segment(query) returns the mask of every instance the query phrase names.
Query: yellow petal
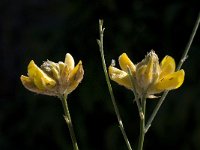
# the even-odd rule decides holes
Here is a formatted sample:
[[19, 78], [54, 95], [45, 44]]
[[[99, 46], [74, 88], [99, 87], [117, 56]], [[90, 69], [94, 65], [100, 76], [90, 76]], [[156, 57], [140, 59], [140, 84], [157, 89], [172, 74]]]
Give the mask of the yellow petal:
[[126, 67], [129, 67], [132, 72], [132, 73], [136, 73], [135, 72], [136, 67], [135, 66], [129, 58], [126, 53], [123, 53], [123, 54], [119, 56], [119, 64], [122, 70], [126, 72], [128, 72], [128, 68]]
[[20, 80], [21, 78], [21, 81], [25, 88], [33, 92], [40, 94], [48, 95], [52, 96], [56, 96], [58, 94], [56, 92], [48, 91], [49, 90], [44, 91], [37, 88], [34, 83], [29, 77], [21, 75]]
[[28, 66], [28, 74], [30, 78], [34, 83], [37, 88], [41, 90], [43, 90], [54, 87], [56, 83], [57, 82], [46, 75], [48, 74], [46, 74], [35, 64], [33, 60], [32, 59]]
[[161, 71], [160, 78], [161, 79], [168, 74], [170, 74], [174, 72], [175, 70], [175, 63], [174, 59], [170, 56], [165, 56], [161, 63], [160, 64]]
[[65, 57], [65, 63], [67, 66], [69, 71], [73, 70], [75, 65], [75, 63], [73, 57], [72, 58], [71, 54], [67, 53]]
[[70, 72], [68, 80], [68, 84], [67, 91], [66, 91], [68, 94], [72, 92], [72, 91], [76, 89], [76, 88], [79, 84], [83, 78], [84, 72], [82, 64], [82, 61], [79, 61], [79, 62], [71, 72]]
[[57, 68], [52, 68], [51, 70], [53, 74], [53, 78], [57, 80], [57, 82], [60, 78], [59, 70], [55, 69]]
[[129, 76], [126, 72], [111, 66], [110, 65], [108, 72], [109, 70], [109, 75], [111, 79], [112, 80], [118, 83], [118, 84], [123, 86], [129, 89], [132, 89], [131, 80], [130, 82]]
[[58, 62], [60, 73], [62, 72], [65, 66], [66, 65], [62, 62], [60, 61]]
[[155, 89], [162, 91], [165, 90], [170, 90], [179, 88], [183, 83], [185, 74], [184, 70], [182, 70], [184, 69], [180, 70], [171, 74], [166, 75], [166, 76], [162, 79], [155, 85]]
[[24, 86], [24, 87], [33, 92], [39, 93], [37, 92], [39, 92], [37, 88], [34, 84], [32, 80], [28, 77], [23, 75], [22, 74], [20, 78], [21, 80], [21, 81]]

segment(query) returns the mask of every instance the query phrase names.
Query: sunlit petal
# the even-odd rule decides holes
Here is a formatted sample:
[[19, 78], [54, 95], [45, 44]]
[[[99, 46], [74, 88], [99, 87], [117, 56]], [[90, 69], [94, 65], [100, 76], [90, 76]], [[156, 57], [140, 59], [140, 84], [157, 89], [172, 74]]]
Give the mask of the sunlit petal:
[[129, 89], [133, 88], [132, 87], [131, 82], [129, 78], [129, 76], [126, 72], [111, 66], [110, 65], [108, 72], [109, 70], [109, 75], [111, 79], [112, 80], [116, 82], [120, 85], [122, 85]]
[[65, 57], [65, 64], [67, 65], [68, 69], [68, 71], [70, 71], [74, 69], [75, 63], [73, 57], [72, 58], [71, 54], [67, 53]]
[[82, 61], [79, 61], [79, 62], [71, 72], [69, 75], [67, 83], [68, 81], [68, 86], [66, 90], [66, 91], [68, 94], [72, 92], [79, 84], [82, 80], [83, 78], [84, 72], [82, 64]]
[[162, 79], [155, 85], [155, 89], [163, 91], [161, 90], [170, 90], [179, 88], [183, 83], [185, 74], [184, 70], [180, 70], [171, 74], [166, 75], [163, 79]]
[[33, 92], [39, 93], [39, 89], [35, 86], [33, 82], [29, 77], [23, 75], [22, 74], [20, 78], [21, 80], [21, 81], [24, 86], [24, 87]]
[[56, 83], [57, 82], [46, 75], [48, 74], [46, 74], [35, 64], [33, 60], [32, 59], [28, 66], [28, 75], [30, 78], [34, 83], [37, 88], [41, 90], [45, 90], [45, 89], [54, 87]]
[[123, 53], [123, 54], [119, 56], [119, 64], [121, 68], [123, 71], [128, 72], [128, 68], [126, 67], [129, 67], [132, 72], [132, 74], [136, 72], [135, 71], [136, 67], [135, 66], [129, 58], [126, 53]]
[[175, 64], [175, 60], [170, 56], [165, 56], [161, 63], [160, 64], [161, 71], [160, 78], [161, 79], [168, 74], [173, 73], [175, 70], [175, 66], [176, 68]]

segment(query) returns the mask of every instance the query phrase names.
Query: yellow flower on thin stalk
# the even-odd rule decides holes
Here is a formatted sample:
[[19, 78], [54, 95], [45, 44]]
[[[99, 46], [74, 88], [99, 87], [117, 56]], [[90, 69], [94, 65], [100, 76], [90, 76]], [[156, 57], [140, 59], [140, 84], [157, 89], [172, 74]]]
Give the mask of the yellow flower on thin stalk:
[[51, 96], [55, 96], [59, 97], [62, 103], [64, 111], [64, 118], [68, 126], [71, 137], [72, 142], [75, 150], [79, 150], [77, 142], [73, 128], [72, 122], [68, 108], [67, 97], [73, 90], [75, 90], [83, 78], [84, 72], [81, 60], [75, 67], [75, 63], [73, 58], [68, 52], [65, 57], [65, 61], [63, 62], [60, 61], [57, 63], [47, 60], [39, 67], [35, 64], [33, 60], [31, 60], [28, 66], [28, 76], [21, 75], [20, 79], [25, 88], [26, 88], [31, 91], [40, 94], [42, 94]]
[[58, 97], [64, 94], [68, 95], [70, 93], [77, 87], [83, 78], [84, 71], [82, 66], [82, 62], [80, 61], [75, 67], [75, 63], [73, 58], [68, 52], [65, 57], [65, 61], [63, 62], [60, 61], [57, 63], [47, 60], [39, 67], [35, 64], [33, 60], [31, 60], [28, 66], [28, 76], [21, 75], [20, 79], [21, 79], [23, 85], [29, 90], [36, 93], [41, 94], [53, 96], [58, 96]]
[[[121, 69], [119, 69], [111, 65], [109, 68], [109, 75], [111, 79], [112, 80], [125, 87], [131, 90], [135, 90], [136, 92], [139, 96], [140, 97], [145, 93], [147, 97], [152, 98], [156, 97], [154, 95], [162, 92], [166, 90], [171, 90], [179, 88], [183, 83], [185, 73], [183, 69], [179, 70], [180, 71], [175, 71], [175, 63], [174, 59], [170, 56], [165, 56], [159, 65], [159, 61], [158, 57], [154, 51], [152, 50], [142, 61], [135, 65], [129, 58], [126, 53], [123, 53], [123, 54], [119, 56], [119, 64]], [[134, 82], [130, 82], [129, 72], [131, 72], [131, 78], [132, 78]], [[135, 89], [132, 88], [134, 87]]]

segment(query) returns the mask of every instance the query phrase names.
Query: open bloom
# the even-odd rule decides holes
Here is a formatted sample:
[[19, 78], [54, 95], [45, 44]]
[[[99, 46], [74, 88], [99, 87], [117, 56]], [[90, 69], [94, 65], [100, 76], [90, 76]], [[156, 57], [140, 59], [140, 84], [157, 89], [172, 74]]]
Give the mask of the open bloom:
[[[119, 56], [119, 64], [121, 68], [121, 70], [111, 65], [109, 68], [109, 75], [111, 79], [112, 80], [125, 87], [131, 90], [134, 90], [140, 96], [145, 93], [149, 98], [154, 96], [152, 95], [154, 94], [160, 93], [166, 90], [171, 90], [179, 88], [183, 83], [185, 73], [183, 69], [179, 70], [180, 71], [175, 71], [175, 63], [174, 59], [170, 56], [165, 56], [163, 60], [162, 60], [160, 64], [159, 63], [158, 57], [154, 51], [152, 50], [142, 61], [135, 65], [132, 62], [125, 53]], [[129, 79], [132, 78], [132, 81]]]
[[64, 63], [60, 61], [57, 63], [48, 60], [43, 63], [40, 68], [35, 64], [33, 60], [31, 60], [28, 66], [28, 76], [21, 75], [20, 79], [21, 79], [23, 85], [29, 90], [36, 93], [41, 94], [53, 96], [60, 96], [64, 94], [68, 94], [72, 92], [79, 84], [83, 78], [84, 71], [82, 66], [82, 62], [80, 61], [75, 67], [75, 63], [73, 57], [68, 53], [67, 52]]

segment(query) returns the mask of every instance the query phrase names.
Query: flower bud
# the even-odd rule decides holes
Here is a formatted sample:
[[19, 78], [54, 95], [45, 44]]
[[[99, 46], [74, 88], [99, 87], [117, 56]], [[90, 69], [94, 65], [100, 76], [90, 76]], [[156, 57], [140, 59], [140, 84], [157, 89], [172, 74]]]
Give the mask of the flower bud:
[[146, 90], [157, 81], [160, 73], [160, 69], [159, 62], [158, 58], [154, 51], [150, 51], [152, 52], [148, 53], [144, 60], [137, 64], [136, 71], [136, 78], [138, 86], [143, 90]]

